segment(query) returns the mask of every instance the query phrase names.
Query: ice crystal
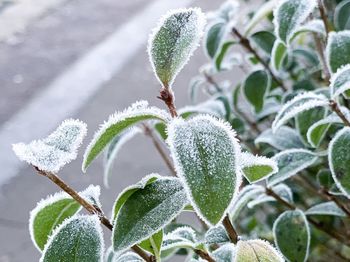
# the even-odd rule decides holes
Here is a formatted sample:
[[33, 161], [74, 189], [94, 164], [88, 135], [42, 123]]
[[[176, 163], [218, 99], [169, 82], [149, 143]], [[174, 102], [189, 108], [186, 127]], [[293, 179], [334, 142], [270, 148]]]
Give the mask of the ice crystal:
[[326, 97], [320, 94], [316, 94], [312, 92], [305, 92], [298, 95], [291, 100], [286, 103], [282, 108], [275, 118], [272, 124], [272, 131], [275, 133], [279, 127], [280, 127], [292, 118], [296, 116], [300, 113], [311, 109], [317, 107], [324, 107], [328, 105], [328, 101]]
[[13, 150], [20, 160], [25, 161], [41, 170], [56, 173], [65, 165], [73, 160], [77, 157], [77, 150], [81, 144], [87, 132], [86, 124], [78, 120], [69, 119], [62, 122], [62, 124], [51, 134], [47, 138], [40, 140], [34, 140], [28, 144], [20, 143], [13, 145]]
[[176, 76], [183, 67], [188, 61], [190, 57], [199, 44], [200, 39], [203, 34], [205, 23], [205, 16], [199, 8], [190, 8], [188, 9], [178, 9], [170, 11], [160, 20], [158, 25], [149, 38], [148, 51], [151, 63], [155, 73], [161, 84], [165, 87], [171, 87], [172, 84]]

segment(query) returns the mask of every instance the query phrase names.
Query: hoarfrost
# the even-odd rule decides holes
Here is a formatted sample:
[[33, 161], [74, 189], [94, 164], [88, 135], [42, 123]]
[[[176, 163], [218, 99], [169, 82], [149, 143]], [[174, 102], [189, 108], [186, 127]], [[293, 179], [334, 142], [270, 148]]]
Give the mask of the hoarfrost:
[[134, 252], [127, 252], [114, 259], [112, 262], [143, 262], [146, 261], [142, 259], [139, 255]]
[[217, 225], [219, 226], [212, 227], [206, 232], [205, 236], [205, 240], [206, 244], [217, 244], [230, 242], [230, 239], [225, 229], [222, 225]]
[[350, 64], [344, 66], [337, 70], [337, 72], [331, 77], [330, 84], [330, 94], [332, 99], [333, 99], [346, 91], [350, 89]]
[[192, 228], [186, 226], [175, 229], [174, 231], [173, 231], [165, 235], [163, 241], [162, 247], [162, 251], [164, 250], [168, 250], [174, 248], [194, 248], [197, 241], [196, 233], [195, 232]]
[[235, 247], [232, 243], [229, 243], [222, 246], [215, 250], [212, 254], [212, 257], [216, 260], [214, 261], [223, 262], [232, 262], [234, 261]]
[[162, 85], [167, 88], [171, 86], [176, 76], [187, 62], [199, 44], [200, 39], [204, 32], [204, 28], [206, 21], [204, 13], [198, 8], [190, 8], [188, 9], [178, 9], [170, 11], [164, 16], [160, 20], [157, 27], [153, 31], [149, 38], [148, 48], [149, 58], [156, 76]]
[[305, 92], [298, 95], [291, 100], [286, 103], [282, 108], [275, 118], [272, 124], [272, 130], [274, 134], [277, 130], [279, 128], [289, 120], [294, 117], [300, 113], [311, 109], [317, 107], [321, 107], [328, 106], [328, 101], [325, 96], [320, 94], [316, 94], [312, 92]]
[[[274, 186], [272, 189], [276, 194], [286, 201], [290, 203], [293, 203], [293, 194], [292, 190], [286, 185], [284, 184], [281, 184]], [[264, 192], [254, 199], [255, 200], [250, 201], [247, 205], [248, 208], [254, 208], [254, 207], [263, 203], [270, 202], [274, 202], [277, 200], [273, 197], [268, 195]]]
[[167, 112], [156, 107], [149, 107], [147, 101], [138, 101], [130, 106], [130, 107], [121, 112], [117, 112], [111, 115], [107, 121], [101, 125], [100, 129], [96, 132], [92, 140], [85, 151], [82, 169], [84, 173], [87, 167], [93, 160], [107, 145], [113, 138], [128, 128], [142, 121], [154, 119], [161, 120], [165, 122], [170, 121], [171, 117]]
[[56, 173], [65, 165], [73, 160], [77, 157], [77, 150], [80, 146], [87, 132], [86, 124], [78, 120], [69, 119], [62, 122], [62, 124], [51, 134], [47, 138], [40, 140], [34, 140], [28, 144], [20, 143], [13, 145], [13, 150], [20, 160], [25, 161], [43, 171]]
[[124, 145], [136, 135], [142, 132], [141, 128], [135, 127], [128, 130], [127, 130], [118, 136], [115, 137], [110, 143], [108, 147], [105, 151], [104, 164], [104, 183], [105, 187], [109, 188], [109, 181], [114, 163], [116, 159], [119, 152]]
[[330, 202], [326, 202], [315, 205], [308, 209], [305, 213], [307, 215], [328, 215], [345, 217], [347, 216], [344, 211], [337, 206], [333, 201], [328, 201]]
[[326, 57], [328, 65], [328, 68], [332, 71], [330, 72], [334, 73], [340, 68], [350, 63], [350, 31], [348, 30], [343, 30], [345, 31], [335, 32], [330, 32], [329, 35], [327, 44], [326, 49]]
[[324, 37], [326, 36], [326, 32], [325, 27], [323, 21], [319, 19], [315, 19], [308, 22], [298, 28], [292, 37], [291, 41], [296, 38], [299, 34], [307, 32], [310, 32], [318, 34]]
[[53, 232], [44, 248], [40, 262], [63, 261], [91, 261], [102, 262], [104, 253], [104, 245], [102, 229], [97, 215], [90, 216], [84, 215], [77, 215], [65, 220], [60, 226], [53, 231]]

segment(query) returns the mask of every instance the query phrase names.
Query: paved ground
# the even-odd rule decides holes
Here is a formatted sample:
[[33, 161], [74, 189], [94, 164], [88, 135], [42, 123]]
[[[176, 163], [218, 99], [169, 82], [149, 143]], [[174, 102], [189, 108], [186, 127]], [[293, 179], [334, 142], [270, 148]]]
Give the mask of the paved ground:
[[[9, 121], [33, 98], [42, 92], [53, 80], [93, 47], [125, 23], [136, 13], [142, 10], [153, 1], [141, 0], [125, 1], [103, 0], [96, 1], [71, 0], [61, 1], [58, 6], [43, 14], [30, 24], [24, 34], [17, 36], [6, 43], [0, 43], [0, 129]], [[0, 187], [0, 262], [38, 261], [39, 255], [30, 241], [27, 224], [29, 212], [41, 198], [58, 190], [42, 177], [35, 175], [32, 169], [24, 168], [12, 179]], [[147, 99], [152, 105], [164, 106], [155, 98], [159, 87], [151, 70], [145, 50], [146, 42], [143, 47], [125, 64], [121, 70], [105, 83], [98, 93], [70, 117], [76, 117], [86, 122], [89, 128], [88, 136], [81, 150], [83, 150], [97, 128], [111, 113], [118, 109], [123, 109], [138, 99]], [[111, 184], [111, 189], [103, 191], [102, 202], [106, 211], [110, 210], [113, 200], [123, 188], [137, 181], [147, 173], [158, 172], [165, 175], [169, 173], [147, 138], [139, 136], [128, 145], [120, 155]], [[79, 191], [90, 184], [102, 184], [102, 168], [101, 161], [96, 161], [84, 176], [81, 172], [81, 152], [77, 160], [62, 170], [60, 176]], [[177, 97], [177, 106], [184, 105], [187, 101], [187, 88], [190, 77], [197, 73], [198, 68], [205, 60], [200, 50], [195, 55], [178, 78], [174, 87]], [[194, 1], [205, 10], [214, 9], [220, 3], [208, 0]], [[10, 153], [2, 151], [0, 157]], [[191, 221], [190, 216], [184, 219]], [[48, 109], [53, 105], [47, 104]], [[109, 231], [105, 235], [109, 237]]]

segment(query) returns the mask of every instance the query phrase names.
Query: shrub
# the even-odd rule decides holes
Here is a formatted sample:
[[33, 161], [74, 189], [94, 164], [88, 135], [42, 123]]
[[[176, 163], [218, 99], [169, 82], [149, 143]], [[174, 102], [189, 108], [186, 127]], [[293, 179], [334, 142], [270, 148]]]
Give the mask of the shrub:
[[[76, 192], [56, 174], [64, 165], [76, 158], [77, 151], [86, 133], [86, 125], [78, 120], [66, 120], [47, 138], [26, 144], [15, 144], [13, 148], [18, 157], [32, 165], [39, 174], [49, 179], [64, 191], [43, 199], [31, 213], [29, 227], [34, 244], [42, 254], [41, 261], [104, 261], [148, 261], [162, 261], [176, 254], [189, 254], [191, 261], [320, 261], [328, 256], [333, 261], [344, 261], [350, 258], [349, 209], [350, 187], [350, 115], [348, 108], [350, 95], [350, 1], [294, 0], [270, 0], [249, 14], [249, 19], [243, 18], [236, 2], [228, 1], [208, 17], [209, 21], [205, 27], [205, 15], [197, 8], [174, 10], [164, 16], [150, 37], [148, 50], [151, 63], [161, 86], [159, 97], [168, 108], [168, 112], [148, 105], [146, 101], [138, 101], [125, 110], [111, 115], [96, 133], [86, 150], [82, 166], [83, 172], [104, 150], [105, 154], [104, 182], [107, 187], [113, 164], [121, 147], [137, 133], [143, 132], [152, 139], [173, 177], [151, 174], [121, 192], [114, 203], [111, 220], [104, 215], [99, 201], [100, 187], [92, 185], [82, 192]], [[192, 105], [177, 110], [174, 103], [173, 82], [198, 45], [204, 33], [204, 47], [208, 60], [191, 83], [189, 88]], [[202, 228], [193, 228], [176, 222], [177, 215], [185, 211], [193, 213], [202, 224]], [[232, 84], [221, 80], [237, 67], [245, 73], [245, 79]], [[111, 246], [105, 252], [101, 226], [111, 230]], [[204, 91], [208, 99], [197, 104], [199, 91]], [[163, 148], [163, 142], [169, 147], [171, 159]], [[240, 45], [245, 52], [241, 55], [235, 47]], [[90, 215], [78, 214], [83, 207]]]

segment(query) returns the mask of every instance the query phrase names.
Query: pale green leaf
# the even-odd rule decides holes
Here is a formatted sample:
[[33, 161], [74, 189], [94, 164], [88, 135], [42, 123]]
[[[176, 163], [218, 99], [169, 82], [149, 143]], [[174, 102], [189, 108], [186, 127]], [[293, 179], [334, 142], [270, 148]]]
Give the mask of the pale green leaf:
[[232, 41], [228, 41], [224, 43], [223, 43], [216, 57], [215, 58], [215, 62], [216, 70], [219, 71], [222, 69], [222, 64], [224, 60], [226, 54], [230, 47], [236, 44], [238, 42]]
[[232, 243], [228, 243], [228, 244], [223, 245], [218, 248], [212, 253], [212, 257], [215, 261], [222, 262], [232, 262], [234, 258], [235, 254], [235, 247]]
[[337, 30], [341, 31], [344, 30], [349, 30], [350, 28], [350, 0], [342, 0], [337, 6], [334, 13], [334, 24]]
[[147, 239], [141, 242], [139, 245], [141, 248], [149, 252], [155, 256], [158, 262], [158, 259], [160, 262], [161, 248], [163, 240], [163, 230], [160, 230], [151, 236]]
[[270, 55], [272, 51], [276, 38], [274, 34], [268, 31], [258, 31], [250, 36], [250, 39], [262, 50], [267, 54]]
[[335, 216], [346, 217], [346, 215], [344, 211], [336, 205], [333, 201], [328, 201], [330, 202], [326, 202], [315, 205], [309, 208], [305, 213], [307, 215], [326, 215]]
[[321, 37], [325, 37], [326, 36], [326, 32], [324, 24], [322, 20], [318, 19], [314, 20], [312, 20], [301, 26], [295, 31], [290, 41], [292, 41], [298, 36], [301, 34], [306, 33], [312, 33], [320, 35]]
[[274, 43], [272, 50], [271, 56], [271, 63], [275, 71], [280, 71], [282, 68], [285, 60], [288, 56], [288, 50], [284, 43], [282, 41], [278, 40], [277, 39]]
[[205, 237], [205, 243], [210, 245], [211, 244], [217, 244], [226, 243], [230, 242], [230, 239], [225, 229], [222, 225], [219, 225], [217, 226], [212, 227], [206, 232]]
[[[294, 203], [293, 197], [293, 193], [291, 189], [287, 185], [283, 184], [279, 184], [277, 185], [272, 187], [271, 189], [281, 198], [286, 201], [290, 203]], [[248, 208], [254, 208], [255, 206], [269, 202], [276, 202], [275, 198], [271, 196], [266, 194], [266, 192], [262, 192], [261, 194], [256, 196], [255, 199], [251, 200], [247, 205]]]
[[117, 257], [113, 260], [110, 262], [143, 262], [146, 261], [142, 259], [139, 255], [134, 252], [127, 252]]
[[337, 71], [332, 77], [330, 83], [331, 81], [330, 88], [330, 94], [332, 99], [336, 98], [337, 97], [350, 89], [350, 64], [344, 66], [337, 70]]

